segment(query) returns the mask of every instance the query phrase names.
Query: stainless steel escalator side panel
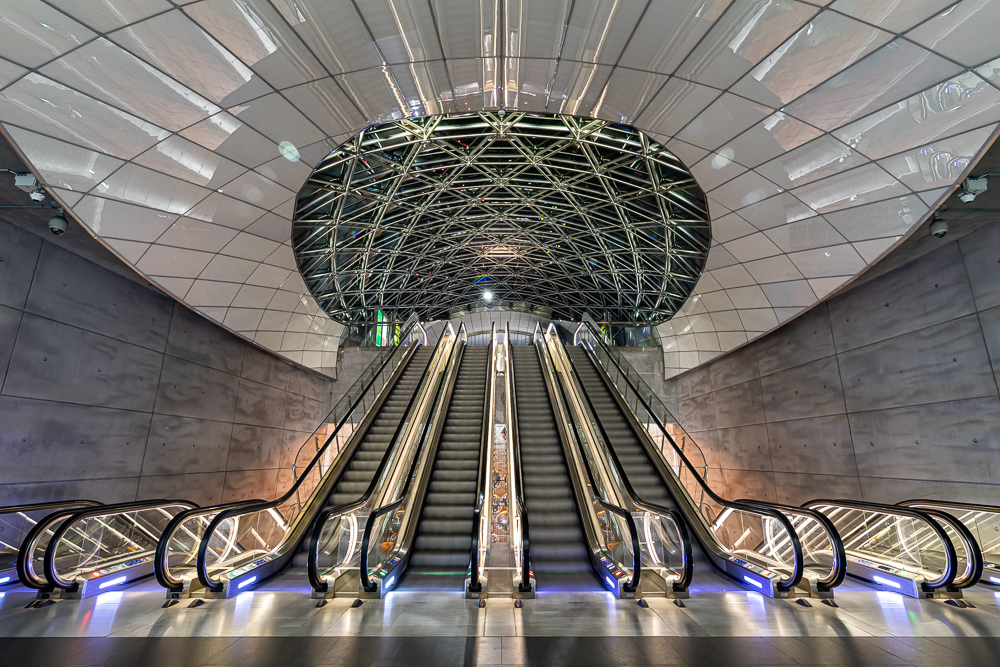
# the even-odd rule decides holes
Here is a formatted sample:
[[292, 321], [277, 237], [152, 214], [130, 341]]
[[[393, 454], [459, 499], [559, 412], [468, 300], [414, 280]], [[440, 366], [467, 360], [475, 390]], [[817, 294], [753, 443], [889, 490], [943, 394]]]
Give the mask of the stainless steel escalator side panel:
[[[651, 418], [655, 420], [681, 463], [681, 467], [695, 480], [704, 494], [725, 509], [710, 526], [699, 507], [657, 448], [650, 436], [601, 363], [597, 361], [594, 351], [584, 344], [588, 357], [621, 411], [625, 415], [643, 447], [647, 458], [688, 523], [709, 561], [721, 572], [740, 584], [773, 597], [786, 597], [799, 584], [804, 569], [801, 548], [794, 530], [787, 518], [775, 510], [750, 506], [724, 499], [711, 489], [682, 450], [674, 443], [665, 426], [659, 422], [650, 406], [644, 406]], [[764, 516], [782, 529], [794, 544], [795, 560], [790, 574], [783, 579], [774, 578], [767, 568], [726, 552], [713, 531], [721, 525], [732, 512], [744, 512]], [[615, 359], [608, 354], [609, 362], [615, 364], [620, 376], [631, 385], [631, 381]], [[585, 343], [587, 336], [581, 336], [582, 324], [573, 338], [581, 344]], [[632, 386], [638, 401], [645, 403], [640, 393]]]

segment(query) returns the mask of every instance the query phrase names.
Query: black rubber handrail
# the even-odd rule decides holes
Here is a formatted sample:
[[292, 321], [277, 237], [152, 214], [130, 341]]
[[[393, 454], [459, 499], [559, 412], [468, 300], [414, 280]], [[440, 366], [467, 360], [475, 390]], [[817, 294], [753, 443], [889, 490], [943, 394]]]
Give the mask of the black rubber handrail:
[[[366, 490], [357, 500], [321, 510], [314, 519], [309, 539], [309, 550], [307, 562], [307, 576], [315, 592], [327, 592], [328, 584], [321, 577], [318, 564], [319, 550], [319, 542], [324, 527], [331, 516], [351, 511], [364, 505], [375, 491], [380, 478], [394, 451], [397, 440], [407, 422], [408, 409], [401, 419], [394, 432]], [[416, 397], [445, 338], [443, 333], [439, 338], [431, 357], [422, 373], [413, 397]], [[331, 494], [348, 468], [345, 465], [331, 487]], [[360, 444], [363, 436], [356, 441]], [[412, 398], [410, 408], [414, 407]]]
[[[635, 592], [641, 579], [641, 548], [638, 535], [638, 530], [631, 512], [601, 498], [597, 493], [598, 487], [578, 434], [579, 426], [575, 420], [564, 390], [557, 377], [553, 377], [554, 390], [566, 408], [566, 417], [570, 423], [570, 437], [581, 459], [582, 466], [587, 474], [588, 485], [592, 490], [594, 498], [606, 510], [621, 517], [625, 520], [632, 541], [632, 575], [629, 583], [622, 587], [623, 592]], [[536, 349], [541, 358], [544, 353], [537, 347], [539, 344], [536, 340]], [[540, 358], [544, 375], [545, 370], [544, 359]], [[556, 407], [553, 401], [553, 412], [555, 413]], [[540, 345], [545, 346], [544, 337]], [[567, 468], [571, 467], [568, 460]]]
[[41, 503], [27, 504], [0, 507], [0, 515], [20, 512], [24, 513], [49, 509], [71, 508], [92, 507], [103, 505], [100, 502], [91, 500], [82, 500], [53, 501]]
[[[211, 581], [207, 571], [207, 550], [212, 535], [220, 523], [229, 518], [246, 513], [264, 511], [271, 508], [275, 508], [286, 502], [295, 495], [310, 472], [319, 462], [329, 446], [337, 436], [348, 419], [362, 402], [375, 382], [381, 375], [387, 364], [395, 357], [395, 353], [410, 334], [415, 325], [411, 324], [399, 338], [391, 353], [382, 361], [378, 368], [352, 403], [323, 445], [303, 471], [303, 473], [284, 494], [275, 500], [236, 509], [222, 510], [207, 528], [199, 548], [197, 567], [199, 581], [211, 592], [221, 592], [224, 583]], [[402, 368], [409, 363], [413, 356], [404, 352], [404, 359], [397, 368], [396, 381], [402, 374]], [[416, 349], [420, 345], [416, 345], [411, 349]], [[381, 391], [387, 390], [384, 386]]]
[[677, 528], [681, 540], [682, 558], [681, 578], [673, 584], [674, 591], [681, 592], [687, 590], [693, 575], [693, 555], [689, 532], [683, 519], [678, 510], [644, 500], [635, 492], [614, 448], [612, 442], [587, 390], [572, 358], [567, 352], [566, 357], [569, 361], [576, 383], [585, 399], [601, 437], [606, 444], [606, 450], [610, 456], [617, 475], [622, 482], [625, 491], [633, 505], [644, 511], [669, 516]]
[[945, 573], [938, 579], [931, 582], [922, 582], [921, 587], [925, 590], [930, 591], [951, 585], [958, 571], [957, 552], [944, 530], [929, 513], [911, 508], [852, 500], [839, 500], [817, 499], [803, 503], [803, 507], [815, 509], [822, 505], [884, 514], [889, 516], [899, 515], [920, 521], [928, 525], [942, 543], [944, 549], [946, 564]]
[[[608, 357], [618, 370], [624, 380], [633, 391], [649, 415], [655, 422], [666, 440], [705, 493], [716, 503], [728, 508], [753, 514], [762, 514], [778, 522], [788, 533], [792, 540], [798, 539], [793, 527], [786, 517], [779, 512], [762, 507], [754, 507], [725, 499], [714, 492], [676, 443], [665, 426], [642, 395], [631, 379], [611, 353], [607, 351], [607, 346], [590, 323], [586, 323]], [[796, 551], [796, 559], [792, 575], [784, 581], [777, 582], [778, 591], [786, 592], [801, 582], [804, 566], [800, 544]], [[606, 377], [606, 371], [602, 375], [607, 383], [611, 379]], [[694, 510], [700, 514], [700, 510], [696, 506]], [[604, 369], [598, 363], [598, 368]]]
[[847, 572], [847, 565], [846, 552], [840, 535], [830, 519], [819, 511], [808, 508], [750, 499], [741, 499], [741, 503], [771, 508], [781, 512], [793, 513], [807, 516], [818, 523], [827, 534], [831, 544], [834, 562], [831, 568], [831, 575], [817, 582], [817, 589], [823, 592], [831, 591], [844, 582]]
[[[507, 389], [510, 394], [505, 398], [512, 407], [507, 437], [511, 444], [510, 448], [513, 453], [513, 460], [508, 473], [508, 482], [513, 474], [517, 477], [515, 487], [517, 492], [514, 496], [521, 522], [522, 573], [518, 589], [520, 593], [527, 593], [531, 591], [530, 580], [531, 576], [529, 552], [530, 540], [528, 518], [523, 493], [523, 474], [520, 457], [520, 446], [517, 417], [516, 389], [514, 380], [515, 372], [509, 328], [509, 321], [505, 325], [505, 344], [507, 348], [505, 355], [505, 371], [508, 375]], [[513, 521], [509, 521], [509, 530], [513, 529]], [[512, 486], [508, 483], [508, 490]]]
[[[35, 512], [39, 511], [61, 509], [72, 510], [81, 508], [98, 506], [103, 503], [91, 500], [80, 499], [76, 500], [54, 501], [0, 507], [0, 515]], [[6, 561], [0, 564], [0, 568], [7, 567], [12, 564], [16, 567], [17, 555], [31, 530], [30, 528], [16, 545], [11, 544], [13, 561]], [[13, 579], [5, 583], [14, 583]], [[9, 540], [14, 540], [12, 536]]]
[[168, 548], [173, 535], [181, 525], [193, 516], [204, 515], [211, 515], [224, 510], [262, 503], [267, 501], [260, 499], [251, 499], [207, 507], [197, 507], [180, 513], [174, 517], [164, 530], [161, 538], [158, 542], [154, 562], [154, 575], [158, 584], [170, 591], [181, 590], [184, 582], [171, 576], [169, 572], [169, 567], [167, 561], [169, 554]]
[[186, 506], [189, 510], [198, 506], [194, 503], [184, 500], [170, 500], [159, 499], [143, 501], [122, 503], [88, 508], [71, 514], [54, 533], [46, 549], [44, 560], [44, 568], [46, 579], [51, 586], [68, 590], [76, 590], [78, 582], [65, 580], [55, 571], [55, 561], [57, 554], [58, 545], [73, 525], [79, 521], [95, 517], [124, 514], [148, 509], [152, 510], [167, 506]]
[[949, 590], [955, 590], [968, 588], [978, 584], [983, 575], [985, 566], [982, 551], [977, 541], [970, 530], [959, 520], [946, 512], [940, 510], [923, 508], [924, 512], [934, 518], [940, 523], [945, 524], [953, 530], [958, 535], [966, 554], [967, 567], [964, 573], [957, 573], [949, 586]]
[[[43, 537], [45, 532], [49, 530], [55, 531], [57, 523], [64, 521], [78, 510], [77, 506], [72, 508], [61, 509], [51, 513], [37, 522], [22, 540], [15, 562], [15, 566], [18, 578], [24, 586], [39, 590], [51, 590], [52, 586], [44, 578], [44, 565], [41, 578], [36, 576], [31, 565], [36, 543]], [[44, 551], [41, 558], [44, 564]]]
[[486, 378], [481, 432], [480, 461], [477, 483], [477, 502], [474, 510], [472, 543], [470, 552], [471, 568], [469, 591], [478, 593], [483, 590], [479, 578], [479, 528], [482, 517], [483, 506], [489, 493], [486, 486], [489, 481], [490, 446], [493, 435], [490, 427], [493, 407], [490, 402], [491, 386], [494, 382], [496, 325], [494, 321], [491, 327]]
[[[418, 448], [413, 457], [401, 490], [397, 500], [381, 506], [369, 514], [364, 531], [360, 548], [359, 568], [361, 585], [366, 592], [374, 592], [378, 588], [371, 582], [368, 565], [368, 555], [370, 548], [370, 538], [376, 521], [380, 516], [396, 510], [407, 498], [407, 494], [413, 479], [415, 470], [425, 446], [428, 446], [426, 434], [431, 425], [430, 415], [422, 428], [422, 433], [418, 437]], [[452, 378], [448, 385], [449, 392], [453, 389], [464, 352], [465, 342], [457, 340], [465, 326], [462, 321], [452, 354], [457, 355]], [[435, 439], [439, 438], [447, 415], [447, 406], [443, 407], [439, 416], [441, 429], [435, 428]], [[441, 382], [436, 392], [433, 404], [438, 404], [445, 389], [446, 382]], [[428, 475], [433, 467], [433, 461], [428, 461]]]
[[981, 567], [973, 567], [962, 581], [953, 581], [952, 586], [959, 588], [967, 588], [978, 583], [982, 577], [985, 566], [985, 559], [982, 548], [972, 531], [960, 518], [951, 514], [948, 510], [983, 512], [1000, 515], [1000, 507], [977, 504], [955, 502], [937, 501], [926, 499], [914, 499], [896, 503], [897, 506], [913, 508], [927, 512], [940, 512], [944, 514], [947, 525], [957, 532], [963, 541], [968, 555], [978, 554], [977, 559]]

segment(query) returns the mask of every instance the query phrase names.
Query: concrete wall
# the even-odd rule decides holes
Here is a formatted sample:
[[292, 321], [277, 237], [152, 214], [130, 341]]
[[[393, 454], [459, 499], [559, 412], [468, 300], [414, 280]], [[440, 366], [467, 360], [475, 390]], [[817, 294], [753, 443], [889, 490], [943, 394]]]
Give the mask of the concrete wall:
[[79, 497], [111, 502], [156, 497], [181, 497], [203, 504], [253, 497], [274, 497], [280, 464], [286, 463], [329, 410], [333, 381], [288, 363], [245, 342], [170, 299], [9, 224], [0, 221], [0, 504]]
[[712, 476], [729, 498], [754, 497], [796, 503], [823, 496], [893, 502], [916, 497], [1000, 503], [1000, 223], [953, 242], [836, 297], [762, 339], [666, 382], [663, 395], [683, 425], [701, 445], [714, 469]]

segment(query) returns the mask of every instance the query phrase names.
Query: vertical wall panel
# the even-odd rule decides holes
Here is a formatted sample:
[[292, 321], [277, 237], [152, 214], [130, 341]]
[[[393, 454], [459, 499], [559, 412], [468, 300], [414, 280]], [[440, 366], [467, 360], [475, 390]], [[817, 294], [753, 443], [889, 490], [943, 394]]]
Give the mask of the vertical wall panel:
[[[263, 352], [161, 294], [59, 248], [13, 226], [0, 222], [0, 462], [0, 503], [35, 502], [81, 497], [110, 502], [159, 497], [180, 497], [202, 504], [221, 502], [228, 491], [229, 497], [274, 497], [279, 479], [277, 466], [291, 459], [327, 412], [337, 383]], [[347, 387], [362, 372], [372, 355], [360, 355], [346, 382]]]
[[0, 305], [23, 309], [27, 297], [42, 241], [38, 238], [6, 223], [0, 223]]
[[[839, 295], [748, 346], [668, 381], [662, 397], [681, 396], [676, 414], [716, 468], [711, 474], [733, 498], [748, 496], [796, 504], [818, 497], [862, 498], [878, 502], [897, 502], [915, 496], [997, 504], [1000, 490], [1000, 223], [950, 243]], [[752, 395], [741, 396], [729, 378], [759, 377], [766, 417], [766, 436], [747, 428], [725, 428], [746, 421], [754, 411]], [[708, 406], [714, 406], [715, 420], [708, 415]]]

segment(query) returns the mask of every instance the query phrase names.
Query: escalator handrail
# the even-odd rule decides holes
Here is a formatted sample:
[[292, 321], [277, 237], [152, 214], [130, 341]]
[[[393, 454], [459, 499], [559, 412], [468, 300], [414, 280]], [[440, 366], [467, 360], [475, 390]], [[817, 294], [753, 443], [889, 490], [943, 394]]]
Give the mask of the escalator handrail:
[[[32, 512], [47, 510], [63, 510], [70, 512], [75, 509], [98, 506], [103, 504], [97, 501], [81, 499], [77, 500], [55, 501], [16, 505], [0, 507], [0, 515], [15, 514], [24, 514]], [[30, 527], [16, 546], [12, 545], [16, 571], [17, 555], [20, 551], [27, 538], [31, 533]], [[48, 518], [48, 514], [41, 519]], [[32, 528], [39, 523], [35, 522]]]
[[[367, 488], [357, 500], [320, 510], [313, 519], [312, 527], [309, 531], [309, 553], [307, 563], [307, 574], [314, 591], [324, 592], [329, 589], [327, 583], [320, 578], [318, 564], [319, 542], [324, 527], [330, 517], [357, 509], [366, 503], [375, 491], [379, 481], [394, 452], [398, 438], [407, 424], [407, 417], [431, 367], [433, 359], [438, 353], [446, 337], [442, 335], [438, 340], [430, 359], [422, 372], [410, 404], [400, 420], [392, 436]], [[344, 466], [330, 487], [332, 493], [349, 467]], [[358, 440], [359, 445], [365, 436], [361, 436]], [[365, 433], [371, 428], [370, 424]]]
[[[318, 464], [326, 450], [337, 436], [343, 426], [361, 403], [383, 371], [412, 329], [412, 325], [399, 338], [391, 353], [383, 360], [378, 369], [351, 404], [348, 410], [300, 476], [284, 494], [274, 500], [238, 508], [223, 509], [206, 529], [205, 534], [199, 547], [197, 569], [199, 581], [211, 592], [220, 592], [223, 587], [223, 583], [211, 581], [207, 571], [207, 551], [211, 537], [221, 522], [234, 516], [276, 508], [294, 496], [310, 471]], [[394, 372], [396, 378], [389, 377], [393, 387], [402, 375], [402, 371], [412, 359], [414, 353], [407, 351]], [[391, 389], [388, 382], [380, 391], [379, 395], [387, 396]], [[338, 476], [338, 481], [347, 467], [343, 466]], [[411, 349], [415, 350], [420, 345], [414, 345]]]
[[470, 553], [471, 571], [470, 592], [481, 592], [481, 585], [479, 581], [479, 537], [483, 506], [488, 493], [486, 486], [489, 480], [490, 445], [492, 440], [491, 425], [494, 407], [490, 402], [491, 390], [491, 384], [495, 382], [495, 356], [496, 322], [491, 323], [490, 341], [488, 347], [488, 358], [482, 419], [479, 466], [477, 484], [477, 500], [473, 517], [473, 533]]
[[103, 504], [97, 501], [80, 499], [81, 500], [53, 501], [49, 502], [17, 505], [0, 507], [0, 515], [18, 513], [24, 513], [49, 509], [95, 507]]
[[[51, 585], [46, 579], [33, 577], [29, 565], [36, 541], [48, 530], [55, 530], [56, 523], [66, 520], [76, 512], [76, 507], [57, 510], [47, 515], [36, 523], [23, 538], [15, 562], [15, 568], [19, 579], [24, 586], [36, 589], [51, 589]], [[44, 552], [41, 559], [44, 564]], [[43, 567], [42, 577], [44, 577], [44, 566]]]
[[984, 512], [1000, 515], [1000, 506], [996, 506], [972, 503], [933, 500], [929, 499], [911, 499], [896, 503], [896, 506], [903, 507], [908, 507], [920, 509], [926, 506], [935, 509], [955, 508], [953, 509]]
[[[973, 503], [936, 501], [927, 499], [911, 499], [896, 504], [902, 506], [926, 510], [938, 510], [950, 515], [964, 526], [964, 522], [959, 518], [951, 514], [948, 510], [977, 512], [1000, 515], [1000, 507]], [[982, 546], [978, 541], [970, 528], [965, 526], [979, 551], [980, 560], [986, 561]], [[981, 579], [982, 573], [977, 577]]]
[[[702, 477], [684, 453], [676, 444], [672, 437], [630, 378], [611, 353], [606, 351], [607, 356], [615, 365], [622, 377], [632, 389], [650, 417], [654, 420], [667, 441], [706, 494], [715, 502], [725, 507], [753, 514], [762, 514], [778, 522], [788, 533], [792, 540], [797, 541], [798, 537], [793, 527], [786, 517], [778, 511], [758, 506], [750, 506], [737, 501], [730, 501], [716, 494]], [[805, 565], [800, 542], [795, 550], [796, 555], [792, 575], [784, 581], [778, 582], [777, 588], [782, 591], [790, 590], [800, 582]], [[595, 366], [609, 388], [614, 386], [602, 365], [595, 362]], [[595, 334], [602, 346], [606, 348], [602, 337]], [[654, 464], [653, 468], [660, 474], [660, 470]], [[694, 507], [695, 511], [700, 513], [699, 508]], [[588, 355], [594, 354], [589, 349]], [[646, 438], [639, 438], [644, 442]]]
[[[360, 548], [359, 568], [361, 585], [366, 592], [373, 592], [378, 589], [371, 583], [368, 570], [368, 557], [371, 535], [375, 522], [379, 516], [395, 510], [407, 499], [407, 494], [413, 478], [415, 470], [427, 440], [426, 434], [431, 425], [432, 420], [428, 419], [418, 437], [418, 448], [413, 457], [398, 499], [380, 507], [370, 513], [367, 520]], [[464, 352], [465, 342], [458, 340], [465, 325], [463, 320], [456, 336], [455, 347], [451, 354], [457, 354], [452, 380], [456, 380]], [[446, 383], [442, 382], [438, 387], [433, 404], [438, 404]], [[443, 423], [447, 416], [447, 407], [441, 411], [439, 424], [443, 427]], [[454, 381], [449, 381], [448, 386], [449, 391], [454, 389]], [[435, 427], [435, 435], [439, 439], [441, 431]], [[433, 467], [433, 462], [429, 462], [429, 467]]]
[[[687, 457], [677, 445], [662, 422], [642, 395], [634, 383], [610, 352], [606, 352], [620, 373], [622, 377], [635, 393], [637, 398], [642, 404], [648, 414], [655, 422], [680, 459], [695, 477], [699, 484], [712, 500], [718, 503], [728, 505], [736, 502], [726, 500], [714, 492]], [[608, 348], [599, 336], [599, 341], [603, 347]]]
[[[521, 580], [519, 584], [519, 592], [525, 593], [531, 590], [529, 556], [530, 540], [528, 518], [523, 493], [523, 473], [520, 456], [520, 446], [517, 416], [516, 389], [514, 379], [515, 372], [509, 326], [509, 320], [505, 325], [505, 372], [508, 377], [506, 388], [508, 393], [506, 400], [512, 407], [510, 411], [510, 422], [507, 426], [507, 436], [510, 443], [510, 449], [513, 453], [513, 460], [508, 473], [508, 491], [510, 487], [510, 478], [512, 474], [516, 476], [516, 481], [514, 499], [517, 505], [518, 513], [521, 520], [522, 564]], [[514, 523], [510, 521], [509, 524], [511, 531]]]
[[[578, 426], [575, 421], [562, 385], [557, 378], [552, 378], [554, 387], [566, 408], [566, 416], [570, 423], [571, 438], [581, 458], [582, 467], [586, 470], [588, 485], [592, 490], [595, 499], [608, 511], [622, 517], [625, 521], [631, 537], [633, 557], [632, 576], [628, 584], [623, 587], [623, 591], [632, 592], [636, 590], [641, 577], [641, 551], [637, 527], [631, 513], [597, 495], [598, 486], [590, 466], [587, 461], [587, 457], [578, 436]], [[540, 343], [536, 342], [536, 350], [540, 357], [540, 361], [544, 375], [545, 367], [542, 350], [538, 347]], [[553, 401], [553, 415], [555, 418], [555, 405]], [[544, 337], [541, 346], [545, 346]], [[567, 468], [571, 467], [567, 460]]]
[[44, 560], [44, 571], [48, 583], [54, 587], [70, 590], [74, 590], [78, 584], [74, 581], [66, 581], [59, 576], [55, 569], [56, 551], [60, 542], [75, 523], [89, 518], [121, 514], [166, 506], [185, 506], [190, 510], [198, 507], [195, 503], [184, 500], [153, 499], [155, 500], [135, 501], [87, 508], [69, 515], [66, 519], [54, 533], [46, 549]]
[[957, 573], [949, 586], [949, 589], [964, 589], [978, 584], [983, 574], [985, 565], [982, 551], [977, 541], [967, 526], [955, 517], [941, 510], [924, 508], [923, 511], [955, 531], [961, 541], [966, 554], [967, 567], [964, 573]]
[[161, 538], [158, 542], [154, 559], [154, 576], [159, 585], [168, 590], [177, 590], [183, 586], [183, 581], [175, 579], [170, 575], [167, 560], [169, 556], [168, 547], [173, 535], [180, 526], [193, 516], [214, 514], [227, 509], [267, 502], [261, 499], [250, 499], [207, 507], [196, 507], [177, 514], [166, 527]]
[[678, 510], [644, 500], [638, 496], [625, 473], [624, 468], [612, 444], [610, 438], [589, 394], [586, 390], [574, 361], [570, 355], [566, 354], [576, 382], [585, 399], [601, 437], [606, 444], [606, 449], [611, 459], [617, 475], [624, 485], [624, 489], [630, 500], [638, 509], [655, 514], [665, 515], [671, 518], [677, 528], [681, 541], [683, 565], [680, 579], [672, 585], [677, 592], [687, 590], [693, 576], [693, 554], [691, 540], [686, 524]]
[[928, 525], [942, 543], [945, 553], [947, 566], [942, 577], [933, 582], [922, 582], [922, 587], [927, 591], [950, 586], [958, 573], [957, 552], [944, 530], [930, 514], [924, 511], [893, 505], [888, 505], [864, 501], [845, 500], [816, 499], [802, 504], [803, 507], [814, 509], [819, 506], [824, 505], [891, 515], [896, 514], [920, 521]]
[[786, 512], [804, 515], [817, 522], [827, 534], [832, 546], [833, 552], [834, 564], [831, 569], [832, 575], [817, 582], [817, 588], [821, 591], [830, 591], [842, 584], [846, 577], [847, 571], [847, 565], [846, 552], [841, 538], [832, 521], [819, 511], [808, 508], [750, 499], [741, 499], [741, 503], [773, 508], [780, 512]]

